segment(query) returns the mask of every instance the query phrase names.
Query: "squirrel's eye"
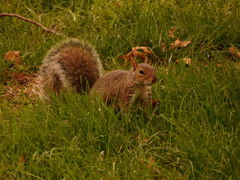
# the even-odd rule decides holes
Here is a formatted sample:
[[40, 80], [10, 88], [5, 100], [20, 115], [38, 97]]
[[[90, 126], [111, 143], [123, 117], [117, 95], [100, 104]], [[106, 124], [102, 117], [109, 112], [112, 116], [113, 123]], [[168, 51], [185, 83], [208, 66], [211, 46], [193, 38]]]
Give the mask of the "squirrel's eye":
[[139, 70], [139, 73], [143, 75], [144, 74], [145, 74], [143, 70]]

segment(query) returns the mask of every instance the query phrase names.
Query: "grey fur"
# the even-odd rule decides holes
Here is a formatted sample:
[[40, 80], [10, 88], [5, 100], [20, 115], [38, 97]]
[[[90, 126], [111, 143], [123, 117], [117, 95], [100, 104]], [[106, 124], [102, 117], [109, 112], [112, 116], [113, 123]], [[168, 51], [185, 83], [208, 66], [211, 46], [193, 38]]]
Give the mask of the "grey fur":
[[[96, 82], [91, 90], [91, 94], [96, 92], [96, 93], [101, 95], [107, 104], [113, 104], [120, 108], [127, 108], [131, 106], [135, 101], [140, 104], [146, 106], [151, 104], [152, 98], [151, 86], [156, 80], [156, 71], [154, 67], [144, 63], [143, 63], [138, 65], [138, 66], [135, 70], [133, 69], [129, 71], [118, 70], [112, 71], [100, 77]], [[143, 75], [139, 74], [139, 70], [143, 70], [145, 74]]]
[[78, 39], [68, 39], [61, 42], [50, 49], [44, 58], [38, 75], [34, 89], [34, 92], [39, 95], [41, 99], [48, 99], [49, 91], [53, 91], [56, 94], [65, 89], [73, 89], [80, 93], [85, 90], [90, 83], [92, 87], [95, 82], [102, 74], [103, 70], [101, 62], [97, 53], [94, 47], [87, 43]]
[[117, 70], [108, 73], [104, 75], [102, 75], [103, 68], [98, 55], [94, 47], [85, 42], [75, 39], [68, 39], [61, 42], [49, 50], [44, 59], [38, 75], [34, 89], [34, 92], [39, 95], [41, 99], [49, 99], [49, 94], [52, 90], [57, 96], [62, 90], [68, 89], [72, 89], [80, 93], [87, 90], [87, 85], [91, 90], [91, 95], [94, 91], [103, 97], [107, 104], [113, 104], [120, 108], [129, 108], [135, 101], [145, 106], [151, 103], [152, 97], [151, 87], [156, 80], [156, 71], [154, 67], [146, 63], [138, 64], [135, 60], [131, 60], [133, 68], [129, 71]]

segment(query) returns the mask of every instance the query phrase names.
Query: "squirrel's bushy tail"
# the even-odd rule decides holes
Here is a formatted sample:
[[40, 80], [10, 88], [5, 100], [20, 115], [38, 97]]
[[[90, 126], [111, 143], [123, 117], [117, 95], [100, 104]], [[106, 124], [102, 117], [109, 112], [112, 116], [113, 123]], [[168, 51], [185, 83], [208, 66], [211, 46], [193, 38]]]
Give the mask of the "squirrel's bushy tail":
[[68, 39], [61, 42], [50, 49], [44, 58], [36, 81], [34, 91], [41, 97], [39, 98], [48, 99], [48, 93], [52, 91], [57, 95], [61, 90], [68, 89], [73, 89], [80, 93], [87, 90], [93, 86], [95, 82], [100, 76], [103, 70], [101, 62], [95, 48], [91, 45], [85, 42], [78, 39]]

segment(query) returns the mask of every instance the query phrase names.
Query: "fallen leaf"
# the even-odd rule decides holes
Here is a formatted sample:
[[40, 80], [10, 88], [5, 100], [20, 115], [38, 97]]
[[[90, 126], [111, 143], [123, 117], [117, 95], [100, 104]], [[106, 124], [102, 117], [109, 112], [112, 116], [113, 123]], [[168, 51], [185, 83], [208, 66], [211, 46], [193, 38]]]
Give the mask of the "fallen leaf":
[[166, 43], [162, 42], [164, 43], [161, 43], [161, 48], [164, 53], [166, 50]]
[[138, 45], [137, 47], [133, 47], [132, 50], [134, 52], [139, 52], [147, 54], [152, 54], [152, 53], [151, 49], [150, 51], [148, 47], [142, 46], [139, 47]]
[[149, 139], [148, 139], [144, 137], [143, 138], [140, 134], [137, 136], [137, 140], [139, 144], [144, 145], [148, 143]]
[[117, 7], [121, 7], [122, 6], [124, 2], [121, 0], [117, 0], [111, 3], [113, 4], [113, 5]]
[[127, 61], [131, 61], [131, 59], [133, 56], [132, 52], [130, 52], [124, 55], [119, 56], [119, 58], [125, 60], [125, 63]]
[[236, 49], [234, 47], [230, 47], [229, 50], [229, 51], [231, 54], [235, 54]]
[[26, 82], [32, 81], [30, 80], [34, 77], [29, 75], [28, 75], [24, 73], [18, 72], [20, 73], [14, 73], [12, 76], [12, 78], [18, 82], [18, 83], [23, 84], [28, 83]]
[[171, 28], [168, 32], [168, 36], [172, 38], [176, 38], [175, 34], [174, 34], [176, 30], [176, 28]]
[[26, 159], [24, 156], [21, 156], [18, 161], [19, 166], [20, 165], [23, 165], [25, 163]]
[[192, 63], [192, 59], [188, 57], [184, 57], [186, 58], [178, 59], [174, 62], [178, 63], [182, 63], [180, 62], [187, 64], [185, 65], [190, 65]]
[[223, 64], [219, 63], [216, 65], [216, 66], [220, 68], [223, 67]]
[[131, 49], [133, 50], [128, 53], [124, 55], [118, 57], [125, 60], [126, 61], [130, 61], [132, 57], [137, 57], [144, 60], [147, 64], [148, 62], [147, 63], [148, 59], [148, 57], [147, 56], [153, 53], [148, 47], [142, 46], [136, 46], [138, 47], [134, 47]]
[[140, 57], [138, 58], [143, 59], [147, 64], [148, 59], [147, 56], [151, 54], [152, 54], [152, 50], [151, 52], [148, 47], [142, 47], [144, 46], [138, 47], [139, 46], [132, 48], [132, 51], [133, 57]]
[[150, 168], [148, 169], [152, 168], [155, 163], [155, 160], [153, 156], [150, 156], [148, 160], [147, 168]]
[[184, 59], [183, 57], [183, 62], [186, 64], [190, 65], [192, 63], [192, 59], [187, 57], [185, 57]]
[[33, 88], [36, 78], [36, 74], [29, 75], [23, 74], [24, 75], [19, 75], [19, 73], [15, 73], [5, 72], [4, 74], [9, 77], [7, 78], [8, 82], [12, 79], [13, 79], [12, 83], [8, 84], [7, 82], [3, 87], [4, 89], [4, 93], [2, 93], [1, 98], [3, 98], [5, 100], [19, 100], [19, 97], [24, 94], [25, 95], [29, 97], [34, 97], [34, 93]]
[[239, 59], [240, 57], [240, 52], [237, 52], [236, 55]]
[[240, 50], [239, 50], [236, 48], [232, 46], [232, 47], [229, 48], [229, 52], [234, 56], [238, 58], [240, 58]]
[[181, 41], [178, 39], [176, 40], [174, 41], [176, 42], [174, 42], [170, 45], [172, 49], [175, 48], [183, 47], [187, 47], [191, 42], [192, 41]]
[[17, 66], [21, 64], [21, 62], [20, 51], [8, 51], [10, 52], [6, 52], [4, 55], [4, 59], [8, 61], [13, 62], [15, 66]]

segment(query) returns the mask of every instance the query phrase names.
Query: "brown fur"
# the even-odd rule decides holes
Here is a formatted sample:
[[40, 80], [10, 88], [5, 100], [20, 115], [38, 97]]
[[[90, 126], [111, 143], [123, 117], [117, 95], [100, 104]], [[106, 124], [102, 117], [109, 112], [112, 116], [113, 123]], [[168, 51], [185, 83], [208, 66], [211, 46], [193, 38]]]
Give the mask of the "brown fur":
[[85, 92], [91, 89], [91, 93], [95, 92], [101, 95], [107, 104], [113, 104], [120, 108], [123, 107], [129, 108], [135, 101], [145, 106], [151, 103], [152, 97], [151, 89], [152, 85], [156, 80], [156, 71], [154, 67], [145, 63], [139, 64], [132, 58], [132, 68], [130, 71], [116, 70], [101, 76], [102, 72], [102, 65], [97, 53], [94, 48], [90, 45], [77, 39], [69, 39], [58, 44], [51, 49], [48, 52], [44, 59], [37, 78], [34, 90], [42, 99], [49, 99], [49, 93], [52, 92], [58, 95], [63, 90], [68, 89], [72, 89], [78, 92], [78, 93]]
[[93, 86], [95, 82], [100, 76], [102, 72], [102, 65], [97, 53], [94, 48], [90, 45], [77, 39], [68, 39], [60, 43], [53, 47], [47, 54], [44, 59], [37, 79], [35, 91], [41, 98], [48, 98], [49, 91], [53, 91], [55, 94], [59, 94], [60, 91], [64, 89], [73, 89], [80, 93], [87, 90]]
[[[102, 76], [97, 80], [92, 89], [91, 93], [97, 92], [96, 93], [101, 95], [107, 104], [114, 104], [118, 107], [129, 107], [135, 101], [141, 104], [146, 105], [151, 104], [152, 97], [151, 88], [152, 84], [156, 82], [156, 71], [154, 67], [148, 64], [144, 63], [137, 65], [136, 61], [132, 61], [133, 70], [128, 71], [118, 70], [112, 71]], [[145, 74], [141, 74], [140, 72], [141, 71]]]

